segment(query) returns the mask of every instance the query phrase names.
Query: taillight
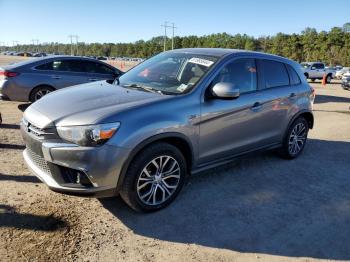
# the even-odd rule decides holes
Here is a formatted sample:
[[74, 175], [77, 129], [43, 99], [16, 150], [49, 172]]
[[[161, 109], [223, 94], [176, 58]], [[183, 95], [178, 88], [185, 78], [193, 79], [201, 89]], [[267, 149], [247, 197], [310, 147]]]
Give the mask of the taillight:
[[19, 75], [19, 74], [18, 72], [4, 71], [0, 71], [0, 76], [3, 76], [8, 78], [13, 77], [15, 77]]

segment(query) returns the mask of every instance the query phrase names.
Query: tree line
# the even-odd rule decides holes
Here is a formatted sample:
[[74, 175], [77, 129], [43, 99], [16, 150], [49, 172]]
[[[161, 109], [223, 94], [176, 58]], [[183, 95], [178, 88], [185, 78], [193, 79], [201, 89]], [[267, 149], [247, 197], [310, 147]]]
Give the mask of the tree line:
[[[287, 57], [299, 62], [306, 61], [322, 61], [330, 65], [346, 65], [350, 66], [350, 22], [341, 27], [335, 27], [328, 31], [318, 31], [313, 28], [307, 28], [299, 34], [291, 34], [279, 33], [273, 36], [252, 37], [245, 34], [237, 34], [233, 35], [226, 33], [220, 33], [201, 36], [197, 36], [193, 35], [174, 38], [175, 48], [203, 47], [216, 48], [227, 48], [242, 49], [265, 52]], [[158, 36], [146, 41], [142, 40], [131, 43], [79, 43], [73, 46], [73, 50], [75, 55], [92, 56], [123, 57], [133, 57], [146, 58], [163, 51], [164, 37]], [[44, 43], [39, 46], [29, 45], [23, 45], [17, 46], [18, 50], [25, 51], [37, 51], [49, 53], [71, 54], [71, 45], [59, 43]], [[167, 39], [167, 50], [171, 49], [171, 39]]]

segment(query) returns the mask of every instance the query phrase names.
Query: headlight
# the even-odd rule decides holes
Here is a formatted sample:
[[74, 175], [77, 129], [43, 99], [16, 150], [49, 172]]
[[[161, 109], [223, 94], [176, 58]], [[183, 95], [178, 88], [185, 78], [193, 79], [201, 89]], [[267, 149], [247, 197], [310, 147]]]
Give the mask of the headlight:
[[120, 122], [115, 122], [117, 123], [112, 123], [96, 125], [82, 126], [62, 126], [57, 127], [57, 131], [60, 137], [65, 140], [82, 146], [95, 146], [100, 145], [104, 143], [114, 135], [120, 126]]

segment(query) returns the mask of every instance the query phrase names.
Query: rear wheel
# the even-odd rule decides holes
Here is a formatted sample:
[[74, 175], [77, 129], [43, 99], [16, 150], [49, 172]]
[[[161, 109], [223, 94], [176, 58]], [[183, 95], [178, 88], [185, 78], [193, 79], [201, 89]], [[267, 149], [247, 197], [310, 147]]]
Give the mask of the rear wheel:
[[305, 146], [309, 129], [308, 123], [304, 117], [298, 117], [292, 124], [289, 128], [284, 138], [283, 144], [281, 148], [280, 147], [280, 152], [281, 156], [287, 159], [293, 159], [299, 156], [302, 152]]
[[123, 200], [132, 208], [137, 211], [156, 211], [170, 204], [176, 197], [180, 191], [184, 183], [186, 175], [186, 162], [180, 150], [174, 146], [167, 143], [156, 143], [146, 148], [136, 156], [128, 168], [120, 194]]
[[49, 86], [40, 86], [38, 87], [37, 87], [31, 92], [30, 99], [31, 102], [34, 102], [40, 99], [47, 94], [55, 90], [53, 88]]

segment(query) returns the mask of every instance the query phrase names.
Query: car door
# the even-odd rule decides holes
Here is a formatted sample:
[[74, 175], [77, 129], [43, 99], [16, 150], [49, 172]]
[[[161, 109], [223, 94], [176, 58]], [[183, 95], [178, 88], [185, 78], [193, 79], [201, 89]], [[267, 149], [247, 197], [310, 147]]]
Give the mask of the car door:
[[112, 68], [112, 67], [96, 61], [84, 61], [84, 65], [86, 74], [85, 76], [87, 81], [90, 82], [97, 81], [106, 80], [110, 83], [114, 81], [114, 79], [120, 75], [120, 71], [118, 69]]
[[57, 89], [75, 85], [87, 82], [85, 77], [82, 75], [81, 70], [82, 72], [81, 64], [79, 59], [68, 59], [63, 58], [59, 59], [56, 59], [39, 65], [35, 67], [35, 78], [37, 82], [37, 85], [49, 85]]
[[[201, 113], [199, 147], [199, 164], [204, 164], [214, 160], [248, 151], [259, 147], [269, 142], [267, 138], [266, 130], [272, 125], [269, 116], [266, 112], [268, 108], [264, 103], [263, 97], [258, 89], [256, 60], [252, 58], [237, 58], [222, 67], [206, 91], [205, 96], [201, 105]], [[228, 82], [232, 84], [240, 90], [240, 95], [237, 99], [228, 100], [215, 98], [210, 95], [212, 86], [220, 82]]]
[[324, 65], [320, 63], [314, 63], [311, 68], [311, 71], [310, 78], [322, 78], [325, 71]]
[[317, 70], [318, 78], [322, 78], [325, 73], [326, 69], [324, 64], [322, 63], [318, 63], [317, 66]]
[[[282, 62], [269, 59], [258, 59], [257, 61], [259, 73], [259, 87], [260, 101], [263, 106], [261, 113], [266, 125], [260, 128], [260, 136], [262, 144], [273, 144], [281, 142], [285, 128], [289, 121], [288, 114], [292, 108], [294, 103], [297, 99], [299, 93], [298, 86], [301, 82], [297, 74], [291, 66]], [[293, 87], [291, 87], [291, 81], [293, 81]]]

